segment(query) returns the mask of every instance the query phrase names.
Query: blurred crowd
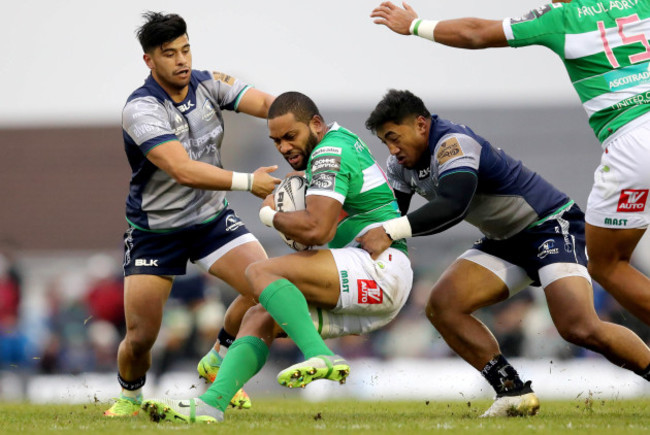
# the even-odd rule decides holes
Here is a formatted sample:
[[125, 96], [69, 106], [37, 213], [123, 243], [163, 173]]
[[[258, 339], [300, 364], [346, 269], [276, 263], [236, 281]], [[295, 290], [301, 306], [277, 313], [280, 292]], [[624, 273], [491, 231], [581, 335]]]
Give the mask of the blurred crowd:
[[[97, 253], [83, 258], [81, 267], [55, 271], [41, 288], [41, 296], [26, 304], [25, 276], [30, 273], [14, 257], [10, 250], [0, 251], [0, 370], [20, 373], [73, 374], [85, 372], [116, 372], [116, 358], [117, 348], [125, 332], [123, 305], [123, 281], [119, 256]], [[154, 348], [152, 374], [159, 376], [170, 370], [193, 370], [200, 357], [210, 349], [222, 325], [226, 308], [236, 296], [235, 290], [189, 264], [188, 275], [176, 278], [165, 312], [162, 330]], [[414, 286], [409, 301], [397, 318], [386, 327], [367, 336], [351, 336], [331, 341], [335, 351], [349, 358], [371, 357], [389, 359], [398, 357], [415, 358], [454, 357], [452, 352], [426, 318], [424, 310], [431, 287], [446, 265], [443, 258], [440, 265], [416, 265]], [[496, 335], [506, 357], [549, 358], [601, 357], [566, 342], [559, 337], [551, 321], [542, 289], [528, 288], [507, 301], [479, 311], [477, 315]], [[650, 344], [650, 328], [629, 314], [595, 282], [594, 303], [601, 318], [629, 327]], [[270, 357], [279, 362], [291, 363], [301, 358], [297, 348], [287, 338], [274, 342]]]

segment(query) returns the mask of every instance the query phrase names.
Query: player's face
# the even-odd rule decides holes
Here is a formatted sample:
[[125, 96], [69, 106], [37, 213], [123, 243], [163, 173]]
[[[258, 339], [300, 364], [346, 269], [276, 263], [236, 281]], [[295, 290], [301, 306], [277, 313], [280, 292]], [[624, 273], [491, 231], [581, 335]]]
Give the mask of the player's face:
[[269, 136], [274, 141], [276, 148], [283, 156], [293, 169], [298, 170], [302, 170], [306, 169], [309, 157], [313, 150], [320, 141], [318, 136], [312, 128], [312, 121], [308, 124], [297, 121], [293, 113], [289, 113], [273, 118], [268, 121]]
[[390, 154], [396, 157], [399, 164], [407, 168], [414, 168], [428, 146], [428, 137], [426, 128], [426, 124], [423, 117], [418, 117], [411, 120], [406, 120], [401, 125], [390, 121], [383, 124], [378, 128], [376, 133], [379, 138], [388, 148]]
[[164, 43], [161, 47], [156, 47], [152, 53], [148, 53], [144, 55], [145, 61], [151, 70], [153, 75], [156, 80], [165, 90], [180, 91], [185, 89], [188, 85], [190, 81], [192, 64], [192, 58], [189, 41], [187, 35], [183, 35], [170, 42]]

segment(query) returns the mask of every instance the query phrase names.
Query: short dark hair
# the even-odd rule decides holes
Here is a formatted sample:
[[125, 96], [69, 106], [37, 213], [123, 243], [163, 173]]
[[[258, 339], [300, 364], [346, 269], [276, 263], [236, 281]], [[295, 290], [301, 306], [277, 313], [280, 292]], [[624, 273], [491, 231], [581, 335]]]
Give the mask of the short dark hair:
[[188, 33], [186, 23], [183, 18], [176, 14], [164, 14], [159, 12], [147, 11], [142, 15], [146, 22], [141, 27], [137, 29], [136, 34], [144, 52], [149, 53], [157, 47], [161, 46], [165, 43], [170, 42]]
[[432, 115], [426, 108], [422, 100], [408, 90], [400, 90], [390, 89], [378, 104], [368, 118], [365, 123], [366, 128], [375, 134], [377, 129], [387, 122], [393, 122], [396, 124], [402, 124], [407, 118], [412, 117], [423, 116], [428, 118]]
[[268, 111], [267, 119], [273, 119], [277, 117], [282, 116], [288, 113], [293, 113], [297, 121], [307, 124], [316, 115], [323, 119], [316, 104], [307, 96], [299, 92], [291, 91], [282, 94], [275, 98]]

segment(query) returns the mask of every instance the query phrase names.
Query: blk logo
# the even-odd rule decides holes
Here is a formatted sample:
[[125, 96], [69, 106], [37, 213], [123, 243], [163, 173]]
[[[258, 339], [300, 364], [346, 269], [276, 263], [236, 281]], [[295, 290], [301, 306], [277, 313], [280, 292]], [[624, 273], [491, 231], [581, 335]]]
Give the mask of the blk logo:
[[158, 267], [158, 260], [156, 259], [136, 259], [135, 262], [135, 266], [145, 266]]
[[363, 304], [381, 304], [383, 301], [383, 291], [377, 284], [374, 280], [357, 279], [358, 289], [358, 303]]
[[641, 212], [645, 210], [648, 194], [649, 189], [629, 189], [627, 190], [623, 190], [620, 195], [617, 210], [619, 212]]

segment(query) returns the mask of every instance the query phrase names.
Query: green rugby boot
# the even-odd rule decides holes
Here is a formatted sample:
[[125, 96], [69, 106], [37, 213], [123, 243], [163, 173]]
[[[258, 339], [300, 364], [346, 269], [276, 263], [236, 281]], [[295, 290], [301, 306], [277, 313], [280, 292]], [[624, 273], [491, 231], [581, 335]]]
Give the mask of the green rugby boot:
[[[197, 370], [200, 378], [204, 379], [205, 383], [213, 383], [216, 377], [223, 359], [219, 353], [212, 348], [211, 351], [204, 356], [198, 363]], [[238, 409], [250, 409], [252, 405], [251, 399], [243, 389], [239, 389], [230, 402], [230, 407]]]
[[151, 420], [155, 422], [166, 421], [185, 423], [215, 423], [223, 421], [224, 415], [222, 411], [214, 407], [210, 406], [198, 398], [186, 399], [178, 399], [160, 398], [145, 400], [142, 404], [142, 409], [148, 413]]
[[278, 383], [289, 388], [304, 387], [311, 382], [318, 379], [325, 379], [338, 382], [341, 384], [345, 383], [350, 371], [349, 365], [345, 359], [338, 355], [321, 355], [309, 359], [305, 361], [291, 366], [281, 371], [277, 376]]
[[120, 394], [120, 397], [114, 399], [115, 401], [113, 405], [109, 409], [105, 411], [103, 415], [109, 417], [133, 417], [139, 415], [140, 408], [142, 401], [142, 395], [137, 399], [128, 398]]

